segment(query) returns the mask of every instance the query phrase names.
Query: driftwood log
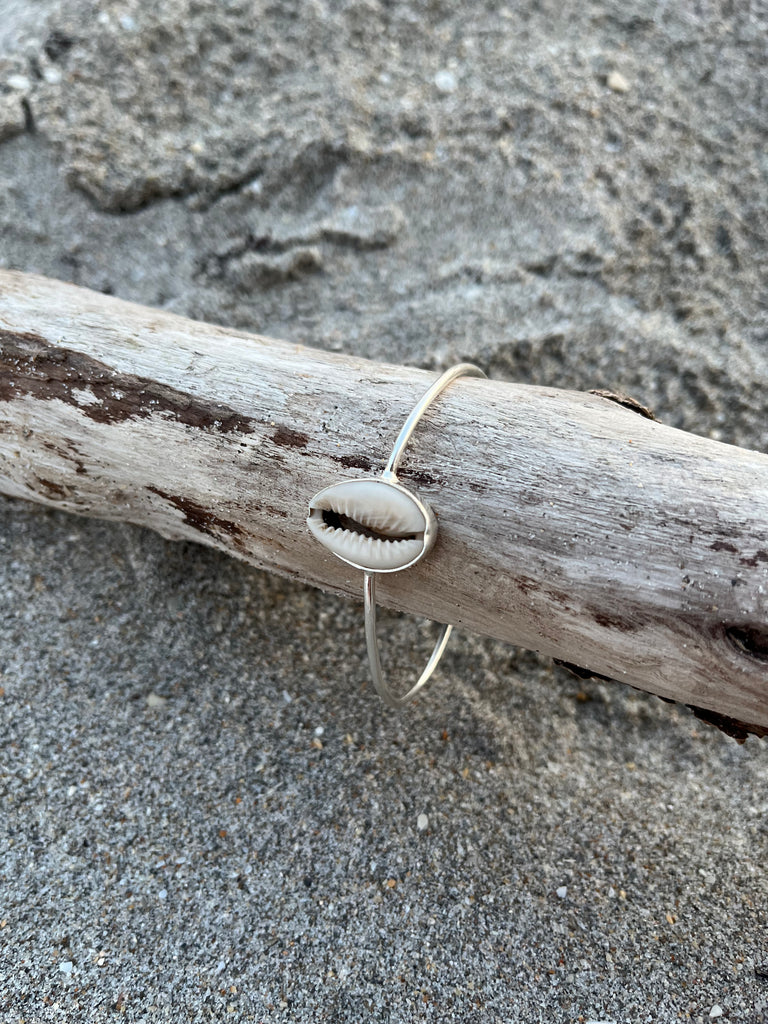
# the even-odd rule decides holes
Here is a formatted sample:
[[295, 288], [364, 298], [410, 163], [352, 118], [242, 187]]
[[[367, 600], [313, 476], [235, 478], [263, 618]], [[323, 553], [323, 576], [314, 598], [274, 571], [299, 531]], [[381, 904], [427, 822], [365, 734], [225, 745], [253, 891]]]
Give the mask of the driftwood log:
[[[380, 579], [380, 603], [501, 639], [702, 710], [737, 731], [768, 732], [768, 455], [723, 444], [661, 425], [600, 395], [465, 378], [454, 383], [429, 410], [408, 447], [399, 476], [436, 510], [439, 538], [429, 557], [409, 571]], [[77, 513], [145, 525], [168, 537], [202, 541], [255, 565], [360, 600], [362, 576], [322, 549], [305, 527], [308, 499], [325, 485], [380, 472], [407, 413], [435, 375], [417, 369], [373, 363], [192, 321], [44, 278], [0, 271], [0, 492]]]

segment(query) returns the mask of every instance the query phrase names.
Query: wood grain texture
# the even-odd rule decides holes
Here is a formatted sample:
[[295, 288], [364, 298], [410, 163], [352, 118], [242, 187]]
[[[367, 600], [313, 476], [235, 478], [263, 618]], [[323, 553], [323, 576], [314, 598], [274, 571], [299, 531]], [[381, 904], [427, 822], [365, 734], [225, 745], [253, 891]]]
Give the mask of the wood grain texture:
[[[738, 720], [760, 732], [768, 726], [768, 456], [685, 433], [649, 420], [603, 396], [464, 378], [452, 384], [427, 413], [407, 449], [399, 476], [436, 511], [439, 537], [430, 556], [411, 570], [379, 580], [380, 603], [518, 644], [651, 692]], [[0, 271], [0, 492], [77, 513], [146, 525], [164, 535], [207, 543], [259, 567], [360, 599], [362, 576], [322, 549], [305, 528], [308, 499], [327, 484], [379, 473], [407, 414], [435, 374], [313, 350], [196, 322], [32, 275]]]

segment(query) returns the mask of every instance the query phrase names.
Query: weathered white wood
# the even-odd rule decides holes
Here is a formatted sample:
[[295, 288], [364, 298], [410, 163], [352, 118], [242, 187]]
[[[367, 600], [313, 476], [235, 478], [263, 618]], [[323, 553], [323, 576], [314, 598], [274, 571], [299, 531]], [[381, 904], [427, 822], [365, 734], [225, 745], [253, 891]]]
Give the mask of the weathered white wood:
[[[381, 603], [522, 645], [647, 690], [761, 727], [768, 727], [768, 457], [659, 425], [597, 395], [461, 378], [429, 409], [408, 448], [399, 474], [436, 512], [440, 530], [434, 551], [414, 568], [379, 580]], [[0, 271], [0, 491], [69, 511], [146, 525], [167, 536], [210, 544], [256, 565], [360, 600], [362, 576], [323, 549], [305, 527], [308, 499], [326, 485], [380, 471], [404, 419], [435, 374], [312, 350], [195, 322], [39, 277]]]

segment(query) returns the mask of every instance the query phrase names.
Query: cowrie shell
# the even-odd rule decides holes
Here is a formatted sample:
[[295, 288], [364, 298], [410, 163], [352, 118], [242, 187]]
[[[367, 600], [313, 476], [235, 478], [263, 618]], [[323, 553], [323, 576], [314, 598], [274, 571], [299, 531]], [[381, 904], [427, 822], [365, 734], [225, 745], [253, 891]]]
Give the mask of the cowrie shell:
[[394, 572], [412, 566], [430, 550], [436, 539], [437, 525], [433, 512], [427, 505], [399, 483], [381, 478], [365, 478], [343, 482], [323, 489], [311, 499], [307, 524], [313, 535], [333, 554], [354, 567], [371, 572]]

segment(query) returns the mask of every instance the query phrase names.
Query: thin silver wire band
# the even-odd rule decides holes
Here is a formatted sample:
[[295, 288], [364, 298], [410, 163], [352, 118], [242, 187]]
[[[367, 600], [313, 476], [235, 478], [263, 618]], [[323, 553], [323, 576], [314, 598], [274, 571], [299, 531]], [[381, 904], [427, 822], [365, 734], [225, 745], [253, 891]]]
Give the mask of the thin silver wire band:
[[[371, 672], [375, 688], [382, 701], [391, 708], [401, 708], [411, 701], [431, 677], [438, 664], [447, 645], [453, 626], [444, 624], [425, 668], [415, 684], [404, 694], [399, 696], [390, 688], [384, 677], [380, 660], [376, 628], [375, 572], [364, 571], [365, 626], [366, 640]], [[462, 363], [454, 366], [441, 375], [427, 390], [407, 418], [396, 440], [388, 462], [382, 474], [382, 478], [391, 482], [397, 482], [396, 471], [408, 442], [421, 418], [431, 403], [459, 376], [486, 377], [485, 373], [473, 364]]]

